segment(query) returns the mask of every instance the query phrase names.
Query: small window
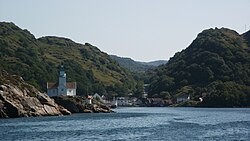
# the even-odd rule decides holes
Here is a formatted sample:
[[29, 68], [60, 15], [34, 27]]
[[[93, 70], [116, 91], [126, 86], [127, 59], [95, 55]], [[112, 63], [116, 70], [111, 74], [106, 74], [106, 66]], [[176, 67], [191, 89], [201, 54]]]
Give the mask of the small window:
[[64, 89], [61, 89], [61, 91], [64, 91]]

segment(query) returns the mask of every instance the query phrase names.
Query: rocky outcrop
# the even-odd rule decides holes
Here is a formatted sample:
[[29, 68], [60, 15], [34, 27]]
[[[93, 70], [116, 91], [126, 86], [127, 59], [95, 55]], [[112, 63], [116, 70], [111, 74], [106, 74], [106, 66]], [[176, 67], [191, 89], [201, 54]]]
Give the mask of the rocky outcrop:
[[61, 105], [72, 113], [108, 113], [113, 112], [110, 108], [103, 104], [95, 100], [93, 100], [93, 104], [88, 104], [86, 103], [84, 98], [83, 97], [79, 97], [63, 96], [55, 96], [53, 98], [57, 104]]
[[9, 75], [7, 72], [3, 71], [0, 70], [0, 118], [12, 118], [19, 117], [40, 116], [47, 116], [62, 115], [66, 115], [71, 114], [68, 110], [61, 106], [60, 106], [54, 102], [54, 100], [50, 98], [47, 94], [39, 92], [39, 91], [32, 86], [24, 82], [24, 81], [21, 77]]

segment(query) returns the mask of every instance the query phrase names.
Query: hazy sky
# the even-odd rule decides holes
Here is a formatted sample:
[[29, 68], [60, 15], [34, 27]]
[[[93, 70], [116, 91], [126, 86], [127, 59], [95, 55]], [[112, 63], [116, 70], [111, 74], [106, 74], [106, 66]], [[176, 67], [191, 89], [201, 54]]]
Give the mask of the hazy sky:
[[159, 0], [71, 0], [0, 0], [0, 21], [10, 21], [22, 28], [27, 29], [38, 38], [38, 37], [50, 35], [66, 37], [80, 43], [88, 42], [96, 46], [103, 51], [108, 53], [126, 57], [130, 57], [136, 60], [143, 61], [147, 61], [163, 59], [166, 60], [173, 56], [176, 52], [186, 48], [196, 37], [198, 33], [205, 29], [217, 27], [225, 27], [233, 29], [240, 33], [245, 32], [245, 26], [250, 30], [250, 0]]

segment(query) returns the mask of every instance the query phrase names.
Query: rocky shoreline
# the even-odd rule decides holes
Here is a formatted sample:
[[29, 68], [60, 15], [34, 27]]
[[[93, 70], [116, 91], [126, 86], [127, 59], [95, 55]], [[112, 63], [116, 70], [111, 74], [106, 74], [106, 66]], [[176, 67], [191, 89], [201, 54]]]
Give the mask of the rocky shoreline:
[[55, 101], [58, 104], [62, 106], [68, 110], [72, 113], [108, 113], [113, 112], [109, 107], [96, 100], [93, 99], [93, 103], [92, 104], [88, 104], [86, 103], [84, 98], [79, 96], [71, 97], [73, 96], [55, 96], [57, 97], [52, 97]]
[[84, 99], [80, 97], [71, 97], [63, 96], [51, 98], [45, 93], [42, 93], [32, 86], [26, 83], [21, 77], [14, 75], [9, 75], [6, 71], [0, 70], [0, 118], [10, 118], [38, 116], [52, 116], [69, 115], [72, 113], [97, 113], [101, 112], [108, 113], [113, 111], [108, 107], [97, 102], [93, 104], [88, 104], [84, 103]]

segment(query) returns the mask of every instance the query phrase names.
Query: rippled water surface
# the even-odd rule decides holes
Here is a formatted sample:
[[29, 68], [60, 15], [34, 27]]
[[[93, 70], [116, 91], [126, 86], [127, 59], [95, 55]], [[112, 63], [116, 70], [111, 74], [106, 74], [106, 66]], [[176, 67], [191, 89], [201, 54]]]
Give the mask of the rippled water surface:
[[40, 117], [8, 119], [0, 119], [0, 140], [49, 140], [84, 140], [88, 141], [105, 140], [118, 140], [122, 141], [129, 140], [133, 141], [140, 140], [146, 141], [163, 140], [186, 140], [190, 141], [201, 140], [201, 141], [205, 140], [209, 141], [214, 140], [218, 141], [229, 140], [233, 140], [250, 141], [250, 108], [234, 109], [219, 109], [213, 108], [209, 109], [205, 108], [120, 108], [115, 109], [116, 113], [100, 114], [74, 114], [69, 116], [51, 117]]

